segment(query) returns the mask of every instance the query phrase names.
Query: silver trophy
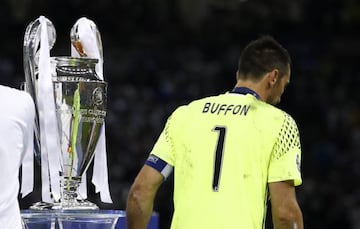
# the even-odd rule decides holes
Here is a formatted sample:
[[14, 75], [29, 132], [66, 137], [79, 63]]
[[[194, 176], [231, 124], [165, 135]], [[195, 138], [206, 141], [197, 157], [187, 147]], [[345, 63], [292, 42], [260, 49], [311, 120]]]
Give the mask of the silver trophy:
[[[54, 98], [56, 117], [56, 121], [58, 129], [59, 144], [61, 148], [61, 155], [57, 155], [60, 163], [61, 171], [59, 171], [61, 184], [60, 185], [61, 193], [60, 201], [55, 201], [55, 203], [39, 202], [29, 208], [38, 210], [49, 209], [77, 210], [82, 209], [86, 210], [99, 209], [96, 205], [86, 200], [78, 195], [78, 190], [82, 176], [87, 170], [94, 157], [95, 148], [97, 144], [102, 131], [106, 114], [107, 83], [98, 76], [95, 69], [99, 60], [94, 58], [87, 58], [83, 51], [80, 54], [81, 42], [76, 39], [76, 30], [75, 25], [71, 32], [71, 42], [79, 52], [79, 57], [66, 56], [50, 58], [52, 87]], [[41, 135], [40, 121], [41, 117], [38, 110], [39, 94], [38, 96], [40, 31], [41, 31], [39, 19], [37, 19], [28, 25], [24, 39], [24, 50], [25, 89], [29, 92], [33, 98], [35, 103], [37, 113], [36, 117], [35, 136], [35, 154], [38, 162], [41, 162]], [[46, 25], [48, 35], [49, 50], [55, 44], [56, 34], [53, 24], [46, 18]]]
[[52, 59], [54, 70], [53, 80], [57, 120], [58, 120], [62, 158], [62, 179], [61, 188], [62, 192], [60, 204], [61, 209], [85, 208], [86, 209], [97, 208], [95, 205], [87, 201], [77, 200], [77, 190], [81, 181], [81, 177], [87, 170], [94, 156], [94, 151], [99, 138], [106, 114], [106, 92], [107, 86], [106, 82], [98, 80], [96, 76], [95, 69], [96, 59], [68, 57], [56, 57]]

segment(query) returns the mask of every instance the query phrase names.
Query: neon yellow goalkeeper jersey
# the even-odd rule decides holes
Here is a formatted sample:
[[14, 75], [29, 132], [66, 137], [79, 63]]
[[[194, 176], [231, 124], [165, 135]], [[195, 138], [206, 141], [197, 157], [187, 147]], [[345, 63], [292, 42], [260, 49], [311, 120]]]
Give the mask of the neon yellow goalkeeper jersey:
[[[154, 164], [159, 161], [164, 162], [167, 167], [174, 167], [174, 212], [171, 229], [232, 229], [236, 228], [247, 229], [259, 229], [264, 227], [268, 195], [267, 183], [294, 179], [295, 186], [301, 184], [300, 162], [301, 154], [298, 129], [294, 120], [285, 112], [256, 98], [255, 93], [249, 93], [250, 89], [245, 89], [246, 93], [240, 93], [244, 88], [234, 88], [239, 89], [239, 93], [227, 93], [194, 101], [186, 106], [182, 106], [175, 110], [168, 120], [164, 129], [150, 154], [149, 160]], [[161, 172], [157, 166], [149, 164]]]

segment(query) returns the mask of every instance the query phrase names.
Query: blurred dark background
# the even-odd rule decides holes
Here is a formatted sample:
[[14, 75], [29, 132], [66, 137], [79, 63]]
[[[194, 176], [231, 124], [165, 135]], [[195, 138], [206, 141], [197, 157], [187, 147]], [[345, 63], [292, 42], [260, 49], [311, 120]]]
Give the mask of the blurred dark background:
[[[298, 188], [298, 197], [303, 213], [306, 228], [360, 228], [360, 109], [359, 105], [360, 9], [360, 2], [356, 0], [331, 0], [327, 1], [293, 0], [288, 1], [274, 0], [168, 0], [138, 1], [122, 0], [67, 0], [57, 1], [35, 0], [1, 0], [0, 5], [1, 36], [0, 41], [0, 83], [18, 88], [24, 79], [22, 47], [25, 28], [33, 20], [43, 15], [52, 21], [57, 31], [57, 41], [51, 52], [51, 56], [70, 55], [69, 33], [72, 26], [78, 18], [85, 16], [94, 21], [101, 32], [104, 50], [104, 75], [109, 84], [108, 93], [107, 138], [110, 189], [114, 204], [102, 204], [90, 185], [88, 198], [104, 209], [125, 209], [126, 197], [131, 184], [161, 131], [169, 114], [178, 106], [200, 97], [217, 94], [231, 89], [234, 85], [238, 58], [243, 47], [251, 40], [263, 34], [271, 34], [290, 51], [293, 62], [291, 83], [285, 93], [280, 107], [293, 116], [297, 122], [301, 135], [303, 155], [302, 163], [303, 185]], [[161, 229], [168, 229], [172, 210], [172, 177], [160, 189], [154, 209], [160, 213]], [[27, 208], [30, 204], [40, 200], [39, 180], [33, 194], [21, 201], [22, 208]]]

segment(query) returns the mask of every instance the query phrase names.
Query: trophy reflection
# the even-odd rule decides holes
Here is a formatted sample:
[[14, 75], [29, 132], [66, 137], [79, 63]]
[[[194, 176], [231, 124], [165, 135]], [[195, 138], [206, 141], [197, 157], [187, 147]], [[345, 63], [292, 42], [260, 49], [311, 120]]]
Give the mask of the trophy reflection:
[[[25, 88], [33, 97], [36, 109], [35, 132], [35, 156], [41, 167], [43, 191], [43, 201], [37, 203], [29, 208], [38, 210], [49, 209], [76, 210], [81, 209], [90, 210], [99, 208], [79, 194], [79, 187], [83, 176], [93, 160], [99, 139], [104, 136], [104, 122], [106, 115], [107, 93], [107, 84], [97, 72], [97, 63], [102, 59], [102, 50], [99, 32], [95, 29], [99, 54], [98, 58], [89, 58], [84, 51], [78, 57], [66, 56], [50, 57], [49, 52], [55, 42], [56, 34], [53, 23], [42, 16], [31, 23], [27, 27], [24, 39], [24, 54]], [[71, 32], [71, 40], [72, 44], [82, 45], [77, 33], [80, 25], [76, 24]], [[47, 187], [49, 193], [45, 192]]]

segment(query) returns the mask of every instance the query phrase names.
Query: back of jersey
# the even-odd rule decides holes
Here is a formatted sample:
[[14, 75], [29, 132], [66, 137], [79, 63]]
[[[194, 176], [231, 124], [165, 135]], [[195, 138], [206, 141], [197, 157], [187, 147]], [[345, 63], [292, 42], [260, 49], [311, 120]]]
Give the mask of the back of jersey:
[[[186, 106], [179, 107], [169, 119], [163, 132], [152, 152], [174, 167], [174, 204], [175, 210], [172, 222], [172, 229], [210, 228], [262, 228], [266, 212], [267, 192], [267, 183], [287, 179], [294, 179], [294, 174], [298, 175], [299, 171], [286, 172], [283, 168], [284, 161], [275, 162], [273, 153], [278, 144], [279, 134], [286, 119], [286, 113], [274, 107], [259, 100], [251, 94], [226, 93], [218, 96], [210, 97], [195, 101]], [[287, 177], [281, 177], [283, 172], [285, 172]]]
[[261, 228], [265, 212], [267, 185], [268, 167], [271, 151], [281, 124], [281, 119], [276, 120], [271, 111], [278, 110], [258, 100], [250, 94], [242, 95], [230, 93], [218, 96], [206, 98], [189, 104], [181, 118], [182, 127], [175, 136], [180, 138], [174, 140], [175, 146], [175, 191], [174, 195], [175, 207], [175, 212], [173, 220], [173, 228]]

